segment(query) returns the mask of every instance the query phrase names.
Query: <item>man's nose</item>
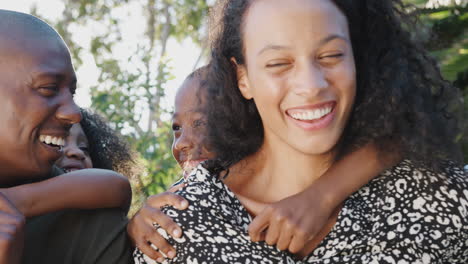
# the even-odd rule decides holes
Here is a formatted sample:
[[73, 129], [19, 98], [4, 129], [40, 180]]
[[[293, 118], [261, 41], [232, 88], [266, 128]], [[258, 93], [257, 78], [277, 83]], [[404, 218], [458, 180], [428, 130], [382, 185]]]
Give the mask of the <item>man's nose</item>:
[[73, 97], [71, 93], [67, 93], [61, 101], [59, 106], [56, 112], [56, 115], [57, 119], [66, 124], [71, 125], [80, 122], [82, 118], [80, 109], [76, 104], [73, 99]]

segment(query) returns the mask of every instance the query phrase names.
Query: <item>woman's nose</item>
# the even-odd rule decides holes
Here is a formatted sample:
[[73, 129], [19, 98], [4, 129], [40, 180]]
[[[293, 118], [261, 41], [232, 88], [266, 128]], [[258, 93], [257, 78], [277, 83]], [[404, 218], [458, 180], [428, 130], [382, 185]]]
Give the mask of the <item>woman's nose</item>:
[[295, 73], [293, 87], [295, 93], [299, 95], [315, 96], [319, 94], [323, 90], [327, 88], [329, 84], [326, 78], [326, 72], [318, 65], [312, 62], [308, 62], [298, 67]]

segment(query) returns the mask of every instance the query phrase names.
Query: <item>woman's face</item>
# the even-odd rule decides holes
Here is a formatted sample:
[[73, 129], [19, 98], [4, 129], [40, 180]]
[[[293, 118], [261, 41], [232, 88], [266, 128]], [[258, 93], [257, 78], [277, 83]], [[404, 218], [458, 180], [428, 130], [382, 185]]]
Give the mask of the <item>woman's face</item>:
[[173, 155], [184, 172], [185, 177], [201, 162], [215, 157], [215, 155], [206, 148], [206, 118], [202, 111], [201, 106], [204, 100], [199, 92], [199, 81], [197, 76], [186, 80], [182, 86], [178, 90], [175, 101], [175, 109], [173, 117], [172, 126], [174, 138], [172, 148]]
[[89, 144], [86, 136], [80, 124], [74, 124], [70, 130], [70, 134], [66, 139], [64, 149], [63, 148], [64, 155], [56, 162], [56, 166], [63, 169], [67, 172], [83, 169], [89, 168], [93, 168], [92, 160], [89, 154]]
[[346, 17], [330, 0], [268, 0], [258, 0], [253, 2], [245, 16], [243, 34], [245, 60], [246, 64], [238, 67], [239, 88], [245, 98], [254, 100], [263, 122], [266, 144], [272, 144], [288, 146], [304, 154], [325, 154], [330, 152], [337, 143], [344, 129], [353, 105], [356, 88], [355, 66]]

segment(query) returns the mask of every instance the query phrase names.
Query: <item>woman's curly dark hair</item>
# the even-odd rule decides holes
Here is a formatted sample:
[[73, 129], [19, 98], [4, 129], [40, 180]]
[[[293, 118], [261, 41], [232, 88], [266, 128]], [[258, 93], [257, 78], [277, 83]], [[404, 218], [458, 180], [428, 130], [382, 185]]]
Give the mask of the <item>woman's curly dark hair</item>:
[[96, 113], [90, 112], [89, 110], [81, 109], [82, 117], [80, 124], [88, 140], [89, 146], [89, 152], [94, 168], [106, 169], [115, 171], [130, 178], [136, 173], [137, 169], [134, 153], [131, 150], [127, 142], [121, 137], [117, 133], [114, 129], [112, 129], [102, 117]]
[[[442, 78], [436, 63], [421, 46], [414, 41], [409, 31], [414, 29], [416, 24], [404, 13], [405, 6], [400, 0], [332, 0], [335, 4], [347, 17], [356, 66], [357, 82], [357, 91], [353, 111], [340, 143], [338, 156], [340, 157], [370, 142], [374, 143], [382, 154], [394, 152], [419, 164], [437, 170], [441, 160], [448, 159], [459, 161], [460, 153], [455, 139], [458, 129], [456, 109], [460, 104], [458, 91]], [[212, 168], [225, 169], [258, 150], [263, 142], [263, 129], [260, 117], [253, 100], [244, 100], [237, 86], [236, 67], [230, 62], [233, 57], [240, 66], [245, 64], [242, 29], [244, 17], [253, 0], [226, 0], [219, 5], [221, 12], [219, 23], [215, 25], [212, 46], [212, 54], [208, 85], [210, 103], [207, 107], [208, 120], [211, 125], [209, 130], [211, 145], [218, 156], [218, 162], [210, 164]]]

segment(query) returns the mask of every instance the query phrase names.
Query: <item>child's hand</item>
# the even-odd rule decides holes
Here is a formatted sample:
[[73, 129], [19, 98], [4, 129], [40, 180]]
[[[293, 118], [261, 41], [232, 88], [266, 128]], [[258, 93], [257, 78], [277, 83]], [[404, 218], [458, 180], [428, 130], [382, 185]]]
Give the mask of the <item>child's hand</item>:
[[[183, 198], [171, 192], [165, 192], [160, 194], [151, 196], [148, 198], [144, 205], [130, 221], [127, 227], [127, 231], [131, 239], [138, 248], [145, 254], [151, 258], [159, 262], [163, 261], [164, 257], [161, 253], [165, 254], [168, 258], [173, 258], [176, 253], [175, 249], [159, 234], [153, 224], [156, 223], [170, 235], [177, 238], [181, 237], [182, 233], [181, 229], [177, 224], [173, 222], [171, 218], [161, 212], [160, 208], [167, 205], [171, 205], [178, 209], [183, 210], [188, 207], [188, 202]], [[183, 183], [170, 189], [170, 191], [175, 191], [183, 187]], [[156, 247], [158, 250], [152, 247], [149, 243]]]
[[[325, 225], [332, 214], [336, 206], [331, 203], [327, 196], [322, 196], [319, 191], [308, 189], [308, 190], [284, 199], [268, 206], [258, 215], [257, 215], [249, 226], [249, 234], [253, 242], [265, 240], [267, 244], [274, 245], [281, 250], [288, 250], [292, 253], [296, 253], [300, 252], [300, 255], [307, 255], [311, 252], [301, 252], [305, 248], [307, 244]], [[313, 251], [309, 246], [306, 250]]]

